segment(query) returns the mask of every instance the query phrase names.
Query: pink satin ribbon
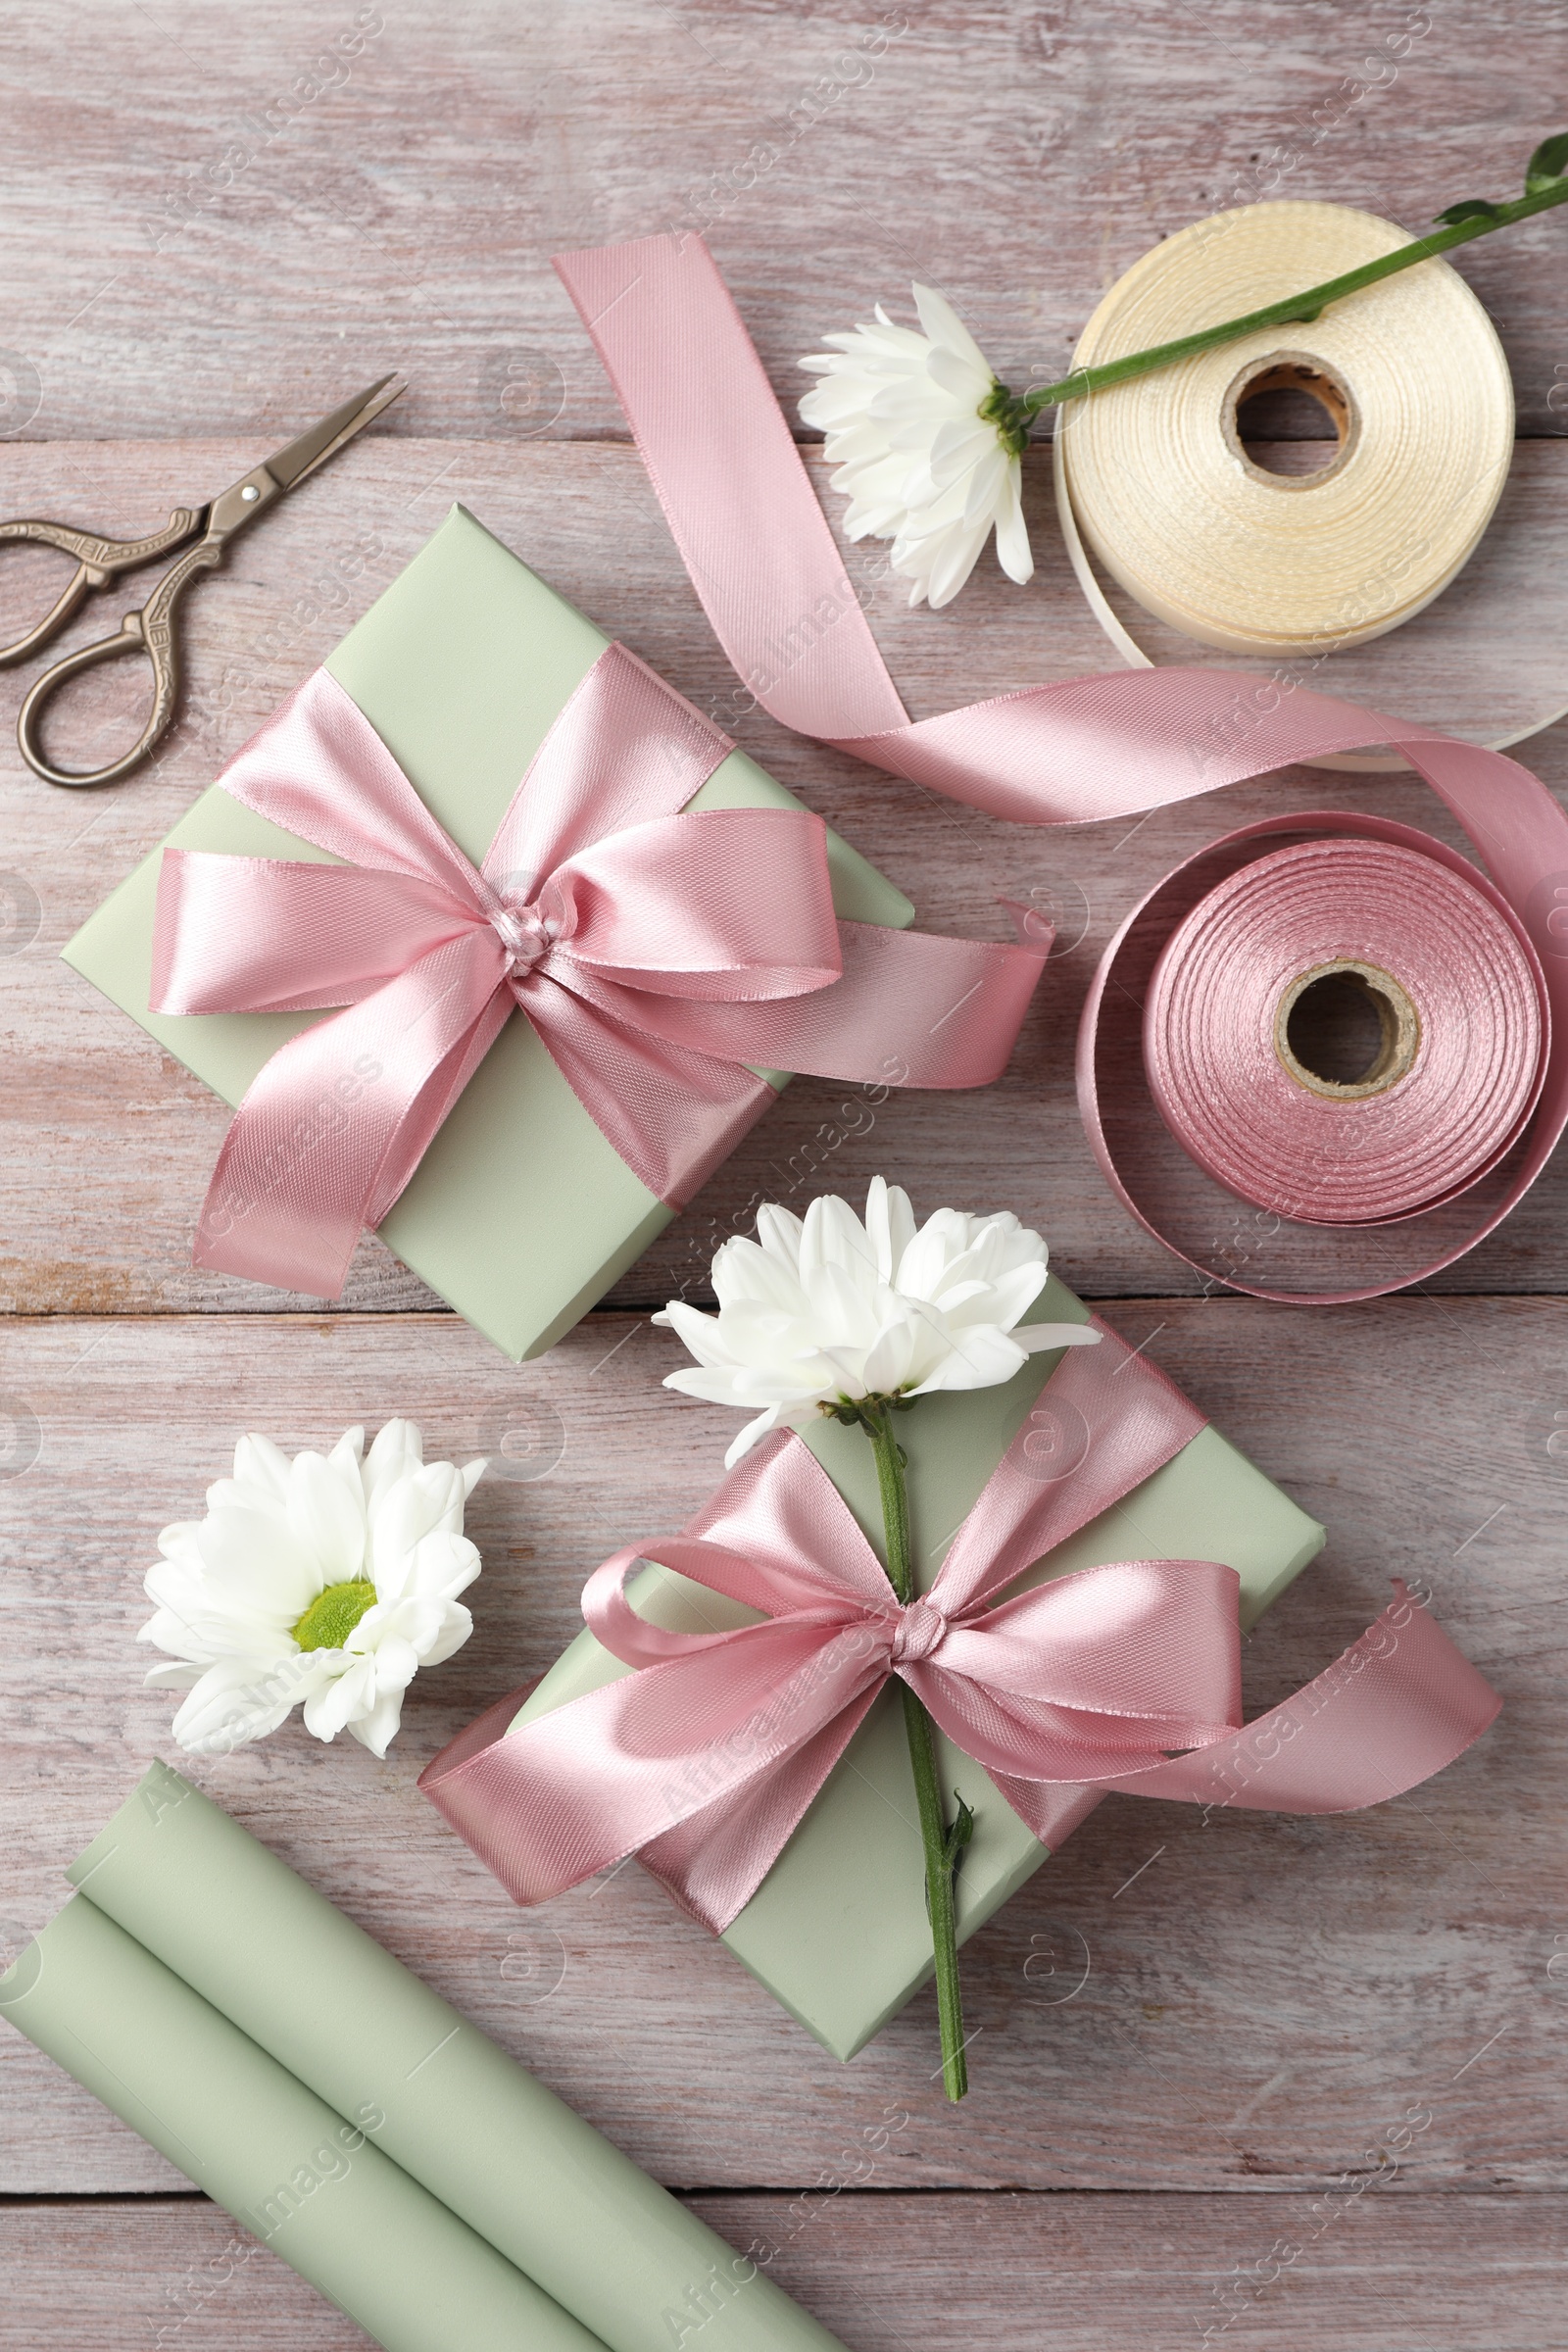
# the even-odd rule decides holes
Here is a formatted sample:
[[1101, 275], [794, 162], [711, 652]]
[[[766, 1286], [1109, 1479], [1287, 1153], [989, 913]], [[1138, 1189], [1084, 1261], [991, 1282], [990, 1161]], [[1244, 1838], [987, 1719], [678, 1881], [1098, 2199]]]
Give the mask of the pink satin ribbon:
[[[911, 724], [877, 649], [795, 444], [739, 315], [701, 238], [664, 236], [559, 257], [556, 265], [610, 372], [699, 598], [748, 691], [780, 722], [949, 797], [1004, 817], [1049, 826], [1127, 816], [1299, 761], [1387, 742], [1423, 776], [1462, 825], [1542, 958], [1551, 1019], [1539, 1104], [1502, 1195], [1474, 1229], [1394, 1277], [1329, 1292], [1296, 1293], [1188, 1260], [1257, 1296], [1322, 1302], [1375, 1297], [1449, 1264], [1496, 1225], [1537, 1178], [1568, 1119], [1568, 816], [1531, 772], [1505, 757], [1285, 682], [1198, 667], [1096, 676], [1026, 690]], [[1108, 1074], [1098, 1032], [1102, 1004], [1124, 983], [1118, 960], [1156, 891], [1112, 940], [1088, 998], [1080, 1046], [1080, 1102], [1092, 1146], [1117, 1194], [1152, 1234], [1186, 1256], [1131, 1191], [1105, 1134], [1104, 1088], [1131, 1084], [1124, 1068]], [[1376, 821], [1335, 816], [1337, 831], [1363, 832]]]
[[[1461, 1196], [1494, 1169], [1524, 1131], [1544, 1076], [1545, 986], [1540, 961], [1508, 906], [1472, 865], [1467, 874], [1427, 855], [1427, 845], [1381, 842], [1338, 832], [1286, 844], [1262, 836], [1255, 855], [1206, 892], [1162, 947], [1144, 1004], [1143, 1060], [1150, 1091], [1166, 1124], [1192, 1158], [1245, 1201], [1295, 1219], [1309, 1192], [1314, 1224], [1393, 1224]], [[1325, 948], [1397, 978], [1411, 1007], [1405, 1075], [1376, 1095], [1337, 1100], [1312, 1093], [1282, 1061], [1277, 1011], [1297, 979], [1327, 961]]]
[[295, 1036], [271, 1057], [245, 1095], [223, 1144], [198, 1227], [195, 1263], [335, 1298], [360, 1232], [386, 1215], [514, 1006], [521, 1008], [595, 1123], [653, 1195], [680, 1207], [773, 1097], [749, 1064], [848, 1080], [942, 1088], [987, 1084], [1004, 1068], [1050, 945], [964, 941], [835, 920], [822, 820], [789, 808], [685, 809], [732, 745], [624, 648], [611, 646], [558, 714], [477, 870], [439, 826], [368, 720], [324, 670], [306, 680], [220, 776], [231, 797], [345, 862], [327, 864], [167, 851], [160, 875], [151, 1007], [178, 1015], [349, 1007]]
[[[1175, 1456], [1204, 1422], [1167, 1380], [1099, 1323], [1101, 1346], [1065, 1353], [1047, 1391], [1054, 1404], [1083, 1416], [1089, 1450], [1071, 1477], [1041, 1480], [1020, 1432], [955, 1539], [928, 1593], [903, 1608], [847, 1505], [802, 1441], [783, 1433], [748, 1455], [681, 1534], [620, 1550], [590, 1578], [582, 1601], [589, 1630], [636, 1672], [509, 1731], [518, 1695], [492, 1709], [428, 1766], [418, 1785], [519, 1903], [544, 1901], [633, 1851], [698, 1920], [721, 1932], [760, 1885], [889, 1678], [899, 1675], [1044, 1844], [1058, 1843], [1108, 1788], [1200, 1804], [1313, 1813], [1354, 1809], [1402, 1792], [1451, 1761], [1495, 1719], [1498, 1697], [1397, 1582], [1395, 1602], [1324, 1675], [1242, 1729], [1237, 1573], [1215, 1562], [1166, 1559], [1108, 1563], [999, 1599], [1027, 1569]], [[624, 1595], [627, 1577], [649, 1558], [764, 1614], [742, 1630], [699, 1636], [662, 1631], [637, 1615]]]

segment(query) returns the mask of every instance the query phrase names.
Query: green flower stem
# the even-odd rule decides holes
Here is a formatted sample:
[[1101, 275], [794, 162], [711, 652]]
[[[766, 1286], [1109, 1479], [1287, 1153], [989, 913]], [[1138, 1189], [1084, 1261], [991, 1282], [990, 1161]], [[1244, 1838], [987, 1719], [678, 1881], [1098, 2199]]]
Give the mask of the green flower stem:
[[[957, 1823], [951, 1828], [946, 1820], [931, 1722], [921, 1701], [902, 1679], [900, 1686], [925, 1856], [927, 1894], [935, 1958], [944, 2085], [949, 2100], [961, 2100], [968, 2088], [956, 1929], [955, 1878], [959, 1857], [973, 1828], [973, 1816], [960, 1800]], [[857, 1414], [871, 1440], [876, 1463], [886, 1542], [888, 1577], [900, 1600], [906, 1604], [916, 1596], [904, 1456], [892, 1425], [892, 1405], [882, 1401], [860, 1405]]]
[[1068, 377], [1016, 397], [999, 383], [980, 412], [1010, 436], [1022, 437], [1030, 419], [1041, 411], [1172, 364], [1266, 326], [1312, 322], [1326, 306], [1357, 290], [1465, 243], [1568, 201], [1568, 176], [1560, 176], [1518, 199], [1445, 224], [1420, 239], [1328, 281], [1231, 320], [1121, 358], [1081, 368]]

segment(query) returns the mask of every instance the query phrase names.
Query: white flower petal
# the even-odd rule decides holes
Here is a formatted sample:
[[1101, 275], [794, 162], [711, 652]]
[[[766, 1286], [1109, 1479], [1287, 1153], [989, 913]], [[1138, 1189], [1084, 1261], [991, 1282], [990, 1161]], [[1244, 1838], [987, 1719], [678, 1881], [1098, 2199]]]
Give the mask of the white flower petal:
[[721, 1308], [743, 1300], [765, 1305], [785, 1314], [800, 1313], [805, 1302], [799, 1273], [798, 1244], [794, 1254], [786, 1255], [779, 1247], [766, 1248], [742, 1236], [723, 1243], [712, 1263], [711, 1280]]
[[[991, 393], [993, 379], [988, 371], [942, 345], [936, 345], [927, 359], [927, 372], [930, 382], [965, 415], [976, 413], [979, 403]], [[993, 431], [993, 445], [998, 447], [997, 437]]]
[[1008, 1330], [1020, 1321], [1043, 1290], [1047, 1277], [1043, 1266], [1022, 1266], [999, 1273], [991, 1283], [975, 1277], [943, 1290], [938, 1302], [944, 1315], [956, 1326], [971, 1321], [987, 1321]]
[[384, 1602], [414, 1594], [435, 1600], [452, 1600], [481, 1574], [482, 1560], [477, 1548], [468, 1538], [438, 1530], [422, 1539], [408, 1559], [407, 1572], [398, 1594], [383, 1592], [378, 1585], [378, 1597]]
[[936, 290], [916, 283], [911, 288], [923, 331], [932, 342], [946, 347], [966, 361], [986, 378], [988, 386], [992, 379], [990, 368], [978, 346], [951, 304]]
[[876, 1253], [865, 1227], [845, 1200], [827, 1194], [811, 1200], [804, 1223], [801, 1250], [801, 1279], [809, 1296], [816, 1273], [830, 1267], [842, 1271], [852, 1283], [870, 1289], [875, 1283], [877, 1266]]
[[203, 1664], [178, 1660], [168, 1660], [149, 1669], [143, 1679], [144, 1687], [178, 1689], [190, 1689], [202, 1680], [204, 1672]]
[[667, 1302], [662, 1319], [666, 1326], [673, 1329], [700, 1364], [718, 1367], [733, 1363], [733, 1355], [722, 1340], [720, 1317], [704, 1314], [680, 1299]]
[[878, 1273], [883, 1282], [897, 1284], [905, 1252], [913, 1240], [916, 1228], [908, 1194], [900, 1186], [891, 1186], [879, 1175], [872, 1178], [868, 1191], [865, 1224], [875, 1254]]
[[288, 1505], [290, 1527], [300, 1550], [317, 1563], [323, 1586], [357, 1577], [365, 1564], [366, 1517], [364, 1496], [357, 1473], [352, 1492], [337, 1463], [308, 1450], [296, 1456], [291, 1464]]
[[235, 1448], [233, 1477], [236, 1484], [254, 1488], [270, 1495], [280, 1504], [286, 1503], [289, 1466], [287, 1458], [272, 1441], [263, 1435], [252, 1433], [241, 1438]]
[[236, 1604], [296, 1617], [315, 1599], [326, 1582], [313, 1548], [300, 1544], [292, 1529], [255, 1512], [220, 1508], [203, 1521], [198, 1541], [205, 1580], [217, 1598], [228, 1593]]
[[287, 1660], [269, 1662], [234, 1658], [221, 1660], [206, 1671], [175, 1715], [172, 1729], [178, 1745], [192, 1753], [226, 1753], [278, 1728], [309, 1687], [309, 1678]]
[[400, 1728], [402, 1691], [399, 1688], [379, 1693], [374, 1703], [365, 1715], [352, 1720], [347, 1727], [355, 1740], [384, 1762], [390, 1742]]
[[[356, 1717], [368, 1715], [374, 1703], [376, 1689], [374, 1657], [366, 1654], [344, 1664], [345, 1652], [318, 1653], [323, 1662], [322, 1679], [307, 1699], [303, 1718], [308, 1731], [321, 1740], [328, 1742]], [[329, 1660], [337, 1660], [341, 1669], [335, 1671], [324, 1663]]]
[[1043, 1324], [1015, 1329], [1010, 1335], [1027, 1353], [1041, 1352], [1059, 1348], [1098, 1345], [1102, 1335], [1083, 1325]]
[[473, 1624], [471, 1613], [461, 1603], [448, 1600], [437, 1604], [437, 1621], [431, 1630], [423, 1634], [417, 1645], [420, 1665], [428, 1667], [442, 1663], [466, 1642], [471, 1635]]
[[377, 1499], [402, 1478], [423, 1466], [422, 1434], [417, 1424], [409, 1419], [395, 1418], [385, 1424], [377, 1434], [363, 1464], [362, 1480], [367, 1505], [372, 1511]]
[[393, 1486], [383, 1491], [371, 1508], [367, 1564], [378, 1588], [404, 1589], [416, 1548], [428, 1534], [455, 1534], [461, 1530], [466, 1496], [462, 1473], [451, 1463], [437, 1463], [405, 1473]]
[[990, 525], [987, 519], [968, 529], [956, 526], [950, 532], [923, 574], [925, 594], [933, 611], [941, 610], [951, 603], [967, 580], [984, 546]]
[[886, 1326], [865, 1355], [861, 1370], [864, 1392], [869, 1395], [896, 1395], [909, 1379], [914, 1359], [915, 1339], [906, 1316], [901, 1316]]
[[1025, 1361], [1025, 1351], [1012, 1337], [992, 1326], [978, 1326], [956, 1335], [956, 1344], [919, 1385], [908, 1392], [914, 1396], [943, 1391], [964, 1391], [999, 1385], [1012, 1378]]
[[1019, 585], [1026, 584], [1034, 574], [1034, 560], [1022, 510], [1021, 493], [1021, 467], [1017, 459], [1009, 460], [1008, 494], [996, 518], [996, 541], [998, 560], [1006, 576]]
[[736, 1393], [737, 1372], [732, 1367], [700, 1367], [681, 1369], [664, 1377], [662, 1386], [702, 1400], [723, 1403], [739, 1402]]
[[787, 1416], [784, 1406], [772, 1406], [745, 1426], [732, 1442], [725, 1454], [725, 1469], [731, 1469], [764, 1438], [784, 1423]]

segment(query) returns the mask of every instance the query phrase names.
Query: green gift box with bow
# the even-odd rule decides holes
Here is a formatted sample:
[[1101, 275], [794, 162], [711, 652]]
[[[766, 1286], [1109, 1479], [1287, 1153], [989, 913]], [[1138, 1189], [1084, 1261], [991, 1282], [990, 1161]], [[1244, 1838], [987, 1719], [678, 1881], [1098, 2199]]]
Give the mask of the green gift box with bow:
[[[641, 1255], [674, 1213], [628, 1167], [590, 1116], [527, 1019], [508, 1019], [378, 1231], [399, 1258], [516, 1361], [549, 1349]], [[323, 664], [371, 724], [441, 826], [477, 865], [553, 721], [608, 646], [604, 635], [459, 507]], [[172, 1014], [150, 1011], [155, 913], [164, 848], [331, 863], [326, 852], [261, 816], [216, 783], [69, 943], [65, 958], [223, 1100], [236, 1106], [273, 1053], [318, 1015], [308, 1012]], [[905, 930], [915, 913], [907, 900], [840, 838], [826, 836], [834, 908], [841, 918]], [[689, 803], [692, 809], [800, 808], [798, 801], [739, 751], [730, 752]], [[788, 1082], [782, 1072], [761, 1072], [775, 1089]]]
[[[906, 2003], [934, 1967], [913, 1779], [896, 1684], [879, 1695], [756, 1892], [723, 1931], [721, 1940], [832, 2055], [850, 2059]], [[1215, 1560], [1237, 1571], [1244, 1632], [1322, 1548], [1326, 1534], [1213, 1427], [1205, 1424], [1175, 1455], [1015, 1580], [1007, 1592], [1113, 1561]], [[897, 1423], [905, 1449], [916, 1585], [928, 1592], [956, 1533], [1019, 1433], [1038, 1451], [1042, 1478], [1072, 1475], [1072, 1446], [1047, 1386], [1065, 1349], [1033, 1354], [1012, 1378], [992, 1387], [924, 1396]], [[1048, 1852], [970, 1757], [938, 1731], [936, 1759], [950, 1822], [960, 1794], [974, 1807], [975, 1825], [956, 1879], [958, 1939], [976, 1933], [1048, 1859]], [[658, 1627], [693, 1636], [755, 1623], [759, 1613], [663, 1566], [645, 1565], [627, 1587], [634, 1608]], [[862, 1431], [823, 1416], [801, 1433], [880, 1560], [886, 1558], [876, 1463]], [[511, 1722], [518, 1728], [633, 1671], [584, 1630], [529, 1694]], [[1053, 1275], [1029, 1315], [1029, 1322], [1087, 1323], [1090, 1310]], [[1066, 1814], [1069, 1828], [1093, 1808], [1093, 1790]]]

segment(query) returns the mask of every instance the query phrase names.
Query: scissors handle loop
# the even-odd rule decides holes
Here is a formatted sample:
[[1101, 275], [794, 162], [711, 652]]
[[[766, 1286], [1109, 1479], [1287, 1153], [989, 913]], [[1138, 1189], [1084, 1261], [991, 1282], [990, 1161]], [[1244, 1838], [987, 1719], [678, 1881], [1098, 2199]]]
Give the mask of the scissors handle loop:
[[[33, 683], [19, 712], [17, 735], [22, 756], [36, 774], [57, 786], [95, 787], [119, 782], [144, 760], [172, 720], [179, 689], [180, 665], [172, 619], [173, 607], [194, 576], [220, 564], [224, 551], [221, 537], [203, 537], [163, 575], [142, 609], [124, 614], [119, 633], [67, 654]], [[53, 766], [43, 753], [38, 730], [44, 709], [74, 677], [100, 664], [131, 654], [145, 654], [154, 676], [153, 710], [137, 741], [117, 761], [91, 772], [76, 772]]]
[[0, 668], [22, 662], [63, 629], [91, 591], [105, 586], [118, 572], [137, 567], [175, 548], [192, 535], [202, 521], [202, 510], [175, 509], [165, 528], [138, 541], [118, 541], [51, 522], [24, 519], [0, 523], [0, 545], [26, 543], [48, 546], [76, 559], [77, 569], [53, 607], [29, 632], [0, 651]]

